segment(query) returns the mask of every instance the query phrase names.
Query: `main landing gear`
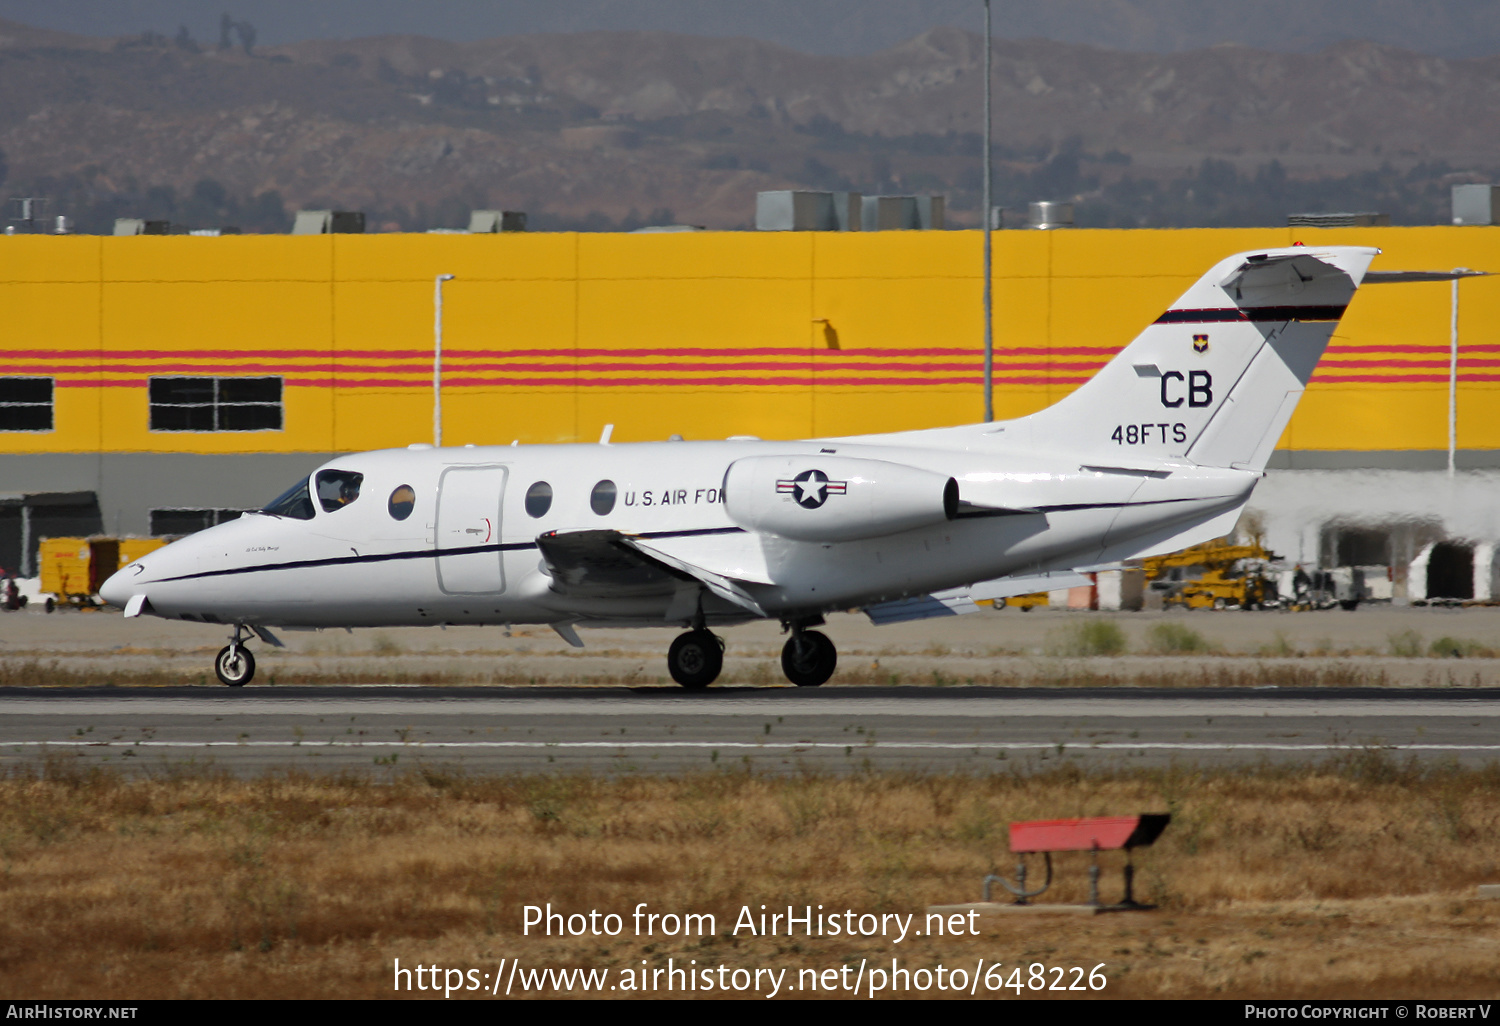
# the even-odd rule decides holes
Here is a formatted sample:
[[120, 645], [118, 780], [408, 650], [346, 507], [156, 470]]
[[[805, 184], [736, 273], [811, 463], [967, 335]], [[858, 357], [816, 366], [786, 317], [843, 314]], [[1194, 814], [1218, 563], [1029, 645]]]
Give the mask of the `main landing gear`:
[[789, 681], [800, 687], [814, 687], [822, 685], [831, 678], [837, 666], [837, 653], [833, 642], [823, 633], [792, 625], [792, 635], [784, 645], [781, 658], [782, 668]]
[[[678, 636], [667, 653], [667, 667], [675, 681], [691, 691], [701, 690], [714, 682], [724, 668], [724, 640], [706, 628], [701, 627]], [[826, 684], [839, 664], [839, 652], [824, 633], [807, 629], [804, 625], [790, 624], [792, 635], [781, 649], [781, 669], [787, 679], [800, 688], [814, 688], [821, 684]]]
[[723, 640], [705, 628], [700, 627], [675, 639], [669, 649], [668, 658], [669, 671], [674, 680], [684, 687], [693, 690], [705, 688], [715, 680], [722, 670], [724, 646]]
[[255, 671], [255, 661], [253, 655], [244, 644], [244, 625], [236, 624], [230, 643], [218, 653], [214, 665], [216, 674], [222, 683], [231, 687], [243, 687], [253, 678]]

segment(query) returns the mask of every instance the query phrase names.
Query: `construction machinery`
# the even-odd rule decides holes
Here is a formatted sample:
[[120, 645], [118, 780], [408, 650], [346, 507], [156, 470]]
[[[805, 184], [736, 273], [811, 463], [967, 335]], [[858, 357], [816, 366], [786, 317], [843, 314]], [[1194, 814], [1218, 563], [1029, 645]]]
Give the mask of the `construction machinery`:
[[1178, 606], [1197, 609], [1258, 609], [1281, 605], [1276, 570], [1272, 564], [1279, 558], [1258, 543], [1234, 544], [1224, 538], [1172, 554], [1143, 560], [1148, 591], [1160, 595], [1164, 607]]

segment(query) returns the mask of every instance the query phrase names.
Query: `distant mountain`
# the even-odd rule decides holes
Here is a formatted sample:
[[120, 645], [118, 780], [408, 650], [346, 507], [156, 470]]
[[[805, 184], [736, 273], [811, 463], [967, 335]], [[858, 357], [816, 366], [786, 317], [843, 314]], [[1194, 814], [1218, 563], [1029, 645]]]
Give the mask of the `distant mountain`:
[[[142, 196], [159, 184], [185, 194], [203, 179], [237, 197], [276, 191], [288, 204], [368, 209], [393, 224], [455, 222], [470, 205], [525, 209], [559, 224], [661, 217], [727, 228], [749, 222], [757, 189], [798, 187], [947, 192], [956, 221], [977, 220], [982, 44], [974, 34], [938, 28], [878, 54], [822, 58], [764, 42], [642, 32], [515, 36], [461, 43], [411, 36], [309, 42], [245, 53], [152, 35], [101, 41], [0, 22], [0, 142], [14, 183], [99, 204], [108, 196]], [[1205, 158], [1227, 162], [1208, 178], [1251, 174], [1274, 159], [1266, 203], [1293, 202], [1281, 182], [1376, 173], [1425, 182], [1424, 218], [1443, 183], [1500, 166], [1500, 58], [1449, 60], [1366, 42], [1341, 43], [1314, 54], [1272, 53], [1234, 45], [1158, 56], [1036, 40], [997, 42], [994, 86], [1002, 202], [1090, 195], [1121, 208], [1105, 219], [1150, 224], [1155, 214], [1127, 209], [1183, 175], [1205, 175]]]
[[[320, 38], [341, 39], [415, 33], [456, 41], [519, 35], [597, 31], [662, 31], [711, 37], [760, 39], [810, 53], [846, 55], [876, 53], [937, 26], [979, 30], [982, 14], [981, 0], [738, 0], [734, 3], [708, 3], [698, 0], [486, 0], [482, 3], [412, 3], [401, 0], [231, 0], [222, 5], [193, 0], [0, 0], [0, 18], [105, 36], [154, 31], [172, 36], [181, 24], [201, 40], [217, 40], [222, 10], [232, 10], [236, 19], [253, 22], [263, 46]], [[1491, 0], [1260, 0], [1252, 5], [1191, 0], [993, 0], [997, 35], [1011, 39], [1039, 38], [1141, 52], [1177, 52], [1227, 43], [1282, 52], [1312, 52], [1338, 42], [1362, 39], [1448, 57], [1481, 56], [1500, 52], [1500, 5]]]

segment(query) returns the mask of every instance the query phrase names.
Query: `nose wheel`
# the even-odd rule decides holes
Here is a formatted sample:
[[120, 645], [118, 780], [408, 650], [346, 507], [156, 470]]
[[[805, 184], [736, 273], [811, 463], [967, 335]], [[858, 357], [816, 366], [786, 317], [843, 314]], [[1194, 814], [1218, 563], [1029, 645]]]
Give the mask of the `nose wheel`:
[[679, 636], [670, 647], [668, 655], [668, 667], [673, 679], [683, 687], [693, 690], [705, 688], [718, 677], [723, 667], [723, 640], [706, 629], [698, 629]]
[[222, 683], [231, 687], [243, 687], [253, 678], [255, 671], [255, 661], [253, 655], [243, 643], [241, 626], [237, 624], [229, 645], [218, 653], [214, 666], [216, 674]]
[[793, 633], [784, 646], [781, 659], [783, 671], [790, 682], [800, 687], [815, 687], [824, 684], [834, 673], [837, 663], [837, 652], [834, 643], [825, 635], [818, 631], [802, 630]]

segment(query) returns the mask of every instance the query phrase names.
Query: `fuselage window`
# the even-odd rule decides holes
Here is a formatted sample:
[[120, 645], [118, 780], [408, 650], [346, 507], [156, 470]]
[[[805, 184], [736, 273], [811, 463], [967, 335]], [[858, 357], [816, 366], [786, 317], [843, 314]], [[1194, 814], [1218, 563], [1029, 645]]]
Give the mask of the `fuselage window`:
[[414, 509], [416, 496], [413, 488], [408, 485], [402, 485], [395, 489], [391, 494], [388, 505], [389, 513], [395, 520], [403, 521], [411, 515]]
[[603, 516], [609, 514], [615, 506], [617, 495], [617, 489], [614, 482], [606, 479], [597, 483], [592, 490], [590, 502], [592, 510], [598, 515]]
[[358, 498], [363, 477], [360, 473], [335, 470], [323, 470], [316, 475], [316, 486], [319, 503], [325, 512], [333, 512], [350, 504]]
[[553, 498], [553, 490], [548, 482], [536, 482], [528, 490], [525, 497], [525, 510], [532, 518], [539, 518], [543, 516], [549, 511]]
[[315, 513], [311, 498], [308, 482], [304, 479], [267, 505], [263, 511], [267, 513], [299, 520], [309, 520], [314, 519]]

